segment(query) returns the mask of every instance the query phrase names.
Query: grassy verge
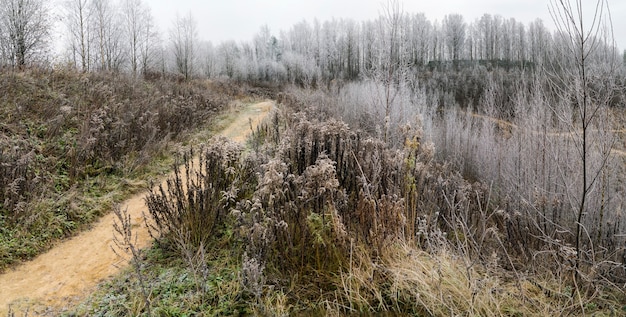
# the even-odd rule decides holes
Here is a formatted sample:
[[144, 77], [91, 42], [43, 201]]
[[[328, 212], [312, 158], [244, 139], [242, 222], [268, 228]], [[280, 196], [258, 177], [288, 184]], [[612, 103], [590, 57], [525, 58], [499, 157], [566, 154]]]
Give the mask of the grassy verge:
[[34, 69], [21, 72], [8, 72], [0, 74], [0, 89], [4, 94], [0, 101], [0, 204], [0, 272], [10, 266], [33, 257], [50, 248], [58, 241], [83, 230], [118, 203], [135, 193], [146, 189], [148, 182], [168, 172], [174, 162], [173, 157], [190, 146], [205, 141], [220, 125], [229, 120], [228, 112], [243, 104], [233, 102], [242, 95], [241, 89], [227, 84], [198, 82], [180, 83], [165, 80], [146, 81], [105, 74], [83, 74], [66, 71], [49, 72]]
[[[226, 315], [243, 315], [251, 313], [251, 309], [240, 283], [240, 258], [232, 249], [226, 250], [210, 246], [205, 260], [206, 268], [201, 278], [203, 285], [199, 286], [200, 281], [193, 271], [187, 267], [177, 253], [168, 251], [168, 247], [162, 245], [148, 250], [145, 261], [151, 264], [145, 278], [151, 291], [150, 298], [152, 305], [152, 313], [157, 316]], [[79, 305], [71, 315], [88, 316], [138, 316], [145, 312], [145, 307], [140, 290], [138, 278], [130, 268], [114, 279], [99, 286], [90, 299]]]

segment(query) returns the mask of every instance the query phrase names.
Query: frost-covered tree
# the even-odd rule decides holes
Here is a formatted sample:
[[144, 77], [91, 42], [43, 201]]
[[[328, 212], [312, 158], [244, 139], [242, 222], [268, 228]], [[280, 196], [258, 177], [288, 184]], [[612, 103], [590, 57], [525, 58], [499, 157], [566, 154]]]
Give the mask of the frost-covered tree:
[[190, 12], [187, 16], [183, 17], [177, 16], [171, 29], [170, 30], [170, 37], [176, 70], [180, 74], [187, 80], [192, 77], [195, 70], [197, 40], [197, 23]]
[[236, 64], [239, 58], [240, 50], [236, 42], [232, 41], [228, 41], [220, 44], [217, 49], [221, 67], [221, 74], [231, 78], [235, 76], [236, 69], [237, 65]]
[[70, 56], [69, 58], [73, 65], [83, 71], [89, 71], [90, 69], [92, 60], [91, 51], [93, 39], [92, 29], [90, 26], [91, 22], [91, 13], [89, 4], [89, 0], [66, 0], [64, 3], [64, 20], [67, 31], [67, 43]]
[[161, 38], [155, 23], [149, 6], [145, 6], [143, 12], [139, 31], [141, 40], [139, 43], [140, 57], [139, 55], [141, 71], [144, 75], [151, 71], [158, 68], [157, 64], [159, 53], [161, 49]]
[[537, 65], [543, 64], [547, 57], [550, 45], [551, 35], [545, 26], [542, 20], [538, 19], [529, 24], [528, 38], [529, 54], [530, 61]]
[[[554, 47], [556, 53], [551, 65], [546, 68], [553, 81], [551, 86], [559, 102], [553, 107], [555, 116], [567, 126], [577, 153], [569, 167], [574, 166], [574, 170], [569, 169], [577, 176], [575, 182], [563, 184], [567, 189], [567, 202], [574, 216], [573, 223], [574, 246], [576, 253], [576, 275], [583, 261], [596, 261], [593, 247], [597, 223], [593, 216], [603, 212], [602, 205], [593, 203], [602, 191], [600, 184], [606, 169], [615, 140], [610, 133], [610, 113], [608, 108], [616, 88], [613, 80], [618, 63], [614, 55], [605, 54], [607, 45], [612, 45], [612, 29], [607, 0], [596, 0], [591, 8], [586, 6], [580, 1], [552, 0], [550, 6], [552, 16], [557, 28], [559, 40]], [[600, 231], [604, 219], [600, 216]], [[562, 169], [567, 172], [568, 167]]]
[[51, 28], [51, 19], [48, 6], [46, 2], [42, 0], [0, 0], [0, 42], [6, 63], [13, 66], [22, 67], [42, 57], [45, 53], [51, 40], [50, 36]]
[[465, 23], [462, 15], [458, 14], [451, 14], [444, 17], [443, 24], [445, 34], [445, 38], [447, 50], [448, 58], [455, 61], [461, 59], [465, 43], [466, 35], [466, 23]]
[[119, 71], [124, 63], [123, 36], [123, 30], [121, 27], [122, 24], [116, 7], [108, 0], [92, 0], [90, 10], [93, 15], [93, 20], [92, 24], [97, 54], [96, 58], [98, 62], [100, 70], [109, 71]]
[[412, 58], [412, 63], [415, 65], [423, 65], [428, 61], [429, 39], [432, 27], [431, 23], [423, 13], [414, 15], [411, 19], [410, 32]]
[[383, 139], [386, 143], [389, 141], [392, 111], [401, 86], [405, 79], [407, 68], [401, 58], [401, 43], [400, 39], [401, 29], [404, 12], [401, 7], [400, 3], [396, 0], [389, 0], [384, 7], [380, 25], [381, 46], [382, 50], [381, 55], [383, 60], [379, 68], [375, 71], [374, 76], [383, 86], [383, 92], [380, 98], [385, 112]]
[[143, 24], [147, 23], [147, 18], [144, 7], [141, 0], [123, 0], [121, 4], [121, 12], [124, 25], [125, 36], [127, 44], [127, 58], [132, 75], [137, 75], [140, 65], [141, 47], [144, 41]]
[[213, 78], [218, 76], [218, 61], [215, 47], [213, 45], [211, 42], [205, 42], [201, 44], [201, 54], [203, 62], [202, 63], [202, 69], [203, 73], [206, 78]]

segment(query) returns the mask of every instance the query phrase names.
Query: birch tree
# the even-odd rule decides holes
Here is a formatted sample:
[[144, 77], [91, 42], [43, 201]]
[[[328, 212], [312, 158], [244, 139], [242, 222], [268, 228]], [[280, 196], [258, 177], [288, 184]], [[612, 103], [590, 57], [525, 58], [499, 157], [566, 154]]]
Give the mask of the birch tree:
[[130, 69], [133, 75], [136, 76], [138, 72], [140, 63], [141, 45], [143, 44], [143, 27], [145, 17], [143, 5], [141, 0], [123, 0], [122, 5], [122, 12], [127, 42], [127, 46], [128, 54], [127, 58], [130, 65]]
[[153, 68], [158, 68], [156, 64], [161, 47], [160, 43], [161, 39], [154, 22], [154, 19], [150, 11], [150, 7], [146, 6], [142, 12], [143, 16], [142, 22], [140, 30], [142, 40], [140, 43], [140, 65], [142, 74], [145, 75]]
[[190, 12], [187, 16], [183, 17], [178, 16], [175, 20], [173, 26], [170, 30], [170, 38], [174, 55], [176, 69], [186, 80], [190, 79], [194, 71], [196, 55], [197, 31], [197, 23]]
[[100, 70], [111, 71], [119, 71], [123, 63], [122, 29], [120, 27], [119, 16], [116, 9], [109, 0], [91, 0], [91, 9], [93, 16], [93, 25], [98, 56], [99, 66]]
[[92, 35], [90, 27], [91, 20], [91, 16], [89, 8], [89, 0], [66, 0], [64, 3], [64, 19], [68, 34], [68, 43], [71, 55], [70, 57], [75, 67], [79, 68], [83, 71], [90, 71], [91, 61], [91, 49]]
[[21, 68], [40, 57], [45, 53], [50, 41], [51, 20], [48, 8], [43, 0], [0, 0], [0, 29], [3, 30], [0, 42], [3, 46], [5, 57], [8, 64]]

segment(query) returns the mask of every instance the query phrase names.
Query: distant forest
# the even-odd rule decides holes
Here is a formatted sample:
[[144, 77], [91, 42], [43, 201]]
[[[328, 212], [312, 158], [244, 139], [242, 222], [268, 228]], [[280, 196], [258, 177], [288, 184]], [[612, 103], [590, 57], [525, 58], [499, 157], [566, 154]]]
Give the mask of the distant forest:
[[[49, 2], [41, 0], [0, 0], [0, 64], [10, 67], [21, 67], [34, 64], [71, 67], [83, 71], [109, 71], [151, 76], [173, 74], [185, 77], [228, 78], [245, 81], [299, 84], [303, 86], [325, 84], [371, 78], [376, 71], [391, 65], [422, 71], [475, 68], [533, 71], [546, 63], [553, 63], [564, 57], [555, 52], [570, 38], [560, 32], [551, 32], [542, 20], [537, 20], [526, 25], [511, 18], [488, 14], [469, 22], [461, 14], [449, 14], [441, 21], [431, 21], [422, 13], [404, 12], [397, 2], [382, 4], [381, 16], [377, 20], [357, 21], [346, 19], [335, 19], [328, 21], [301, 22], [286, 30], [271, 30], [266, 26], [262, 26], [254, 39], [242, 42], [209, 43], [199, 38], [196, 18], [191, 14], [176, 17], [169, 29], [161, 33], [152, 15], [149, 2], [140, 0], [64, 0], [61, 12], [63, 27], [63, 49], [58, 57], [50, 51], [53, 41], [52, 27], [54, 18]], [[604, 29], [598, 35], [606, 47], [597, 51], [601, 58], [621, 59], [620, 54], [608, 35], [610, 30]], [[408, 76], [407, 72], [396, 72], [396, 76]]]

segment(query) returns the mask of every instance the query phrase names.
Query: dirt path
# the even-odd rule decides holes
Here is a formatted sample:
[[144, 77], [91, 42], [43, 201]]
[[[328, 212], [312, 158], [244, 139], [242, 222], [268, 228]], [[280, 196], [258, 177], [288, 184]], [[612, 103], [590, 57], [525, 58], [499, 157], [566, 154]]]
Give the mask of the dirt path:
[[[101, 281], [113, 275], [126, 265], [126, 261], [120, 259], [111, 249], [112, 245], [114, 214], [110, 213], [98, 221], [92, 229], [58, 245], [48, 252], [0, 276], [0, 317], [6, 316], [10, 305], [16, 311], [30, 310], [28, 316], [45, 315], [48, 306], [56, 310], [61, 309], [69, 303], [75, 302], [86, 295]], [[244, 142], [252, 127], [256, 127], [267, 115], [274, 105], [273, 101], [251, 105], [241, 110], [236, 117], [220, 134], [238, 142]], [[122, 209], [126, 208], [131, 216], [140, 247], [148, 246], [151, 241], [149, 234], [143, 223], [142, 212], [146, 210], [143, 193], [129, 199], [122, 204]]]
[[[492, 122], [500, 126], [500, 128], [511, 129], [524, 129], [513, 123], [506, 121], [493, 117], [488, 116], [475, 113], [471, 113], [472, 117], [478, 118], [483, 120]], [[525, 129], [526, 131], [534, 135], [546, 135], [550, 137], [575, 137], [574, 132], [546, 132]], [[617, 156], [626, 157], [626, 151], [614, 148], [613, 148], [611, 152], [612, 154]], [[606, 132], [617, 134], [626, 134], [626, 129], [619, 129], [617, 130], [611, 130]], [[596, 132], [599, 130], [590, 130], [590, 133]]]

